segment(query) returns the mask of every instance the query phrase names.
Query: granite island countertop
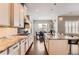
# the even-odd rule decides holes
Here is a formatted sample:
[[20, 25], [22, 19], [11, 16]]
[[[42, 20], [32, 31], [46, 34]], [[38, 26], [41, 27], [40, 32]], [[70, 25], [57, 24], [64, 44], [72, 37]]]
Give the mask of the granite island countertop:
[[79, 37], [77, 36], [73, 36], [73, 37], [65, 35], [55, 36], [49, 35], [44, 36], [51, 40], [79, 40]]

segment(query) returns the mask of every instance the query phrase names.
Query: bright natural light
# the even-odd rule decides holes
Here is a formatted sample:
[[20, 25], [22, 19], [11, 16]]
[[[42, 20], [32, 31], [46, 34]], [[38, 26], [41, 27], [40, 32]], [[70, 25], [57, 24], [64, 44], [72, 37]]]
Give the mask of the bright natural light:
[[79, 27], [78, 23], [79, 25], [79, 21], [66, 21], [65, 24], [65, 33], [74, 33], [78, 34], [79, 33], [78, 29], [79, 30], [78, 26]]
[[44, 24], [38, 24], [38, 28], [41, 30], [47, 31], [47, 24], [42, 23]]

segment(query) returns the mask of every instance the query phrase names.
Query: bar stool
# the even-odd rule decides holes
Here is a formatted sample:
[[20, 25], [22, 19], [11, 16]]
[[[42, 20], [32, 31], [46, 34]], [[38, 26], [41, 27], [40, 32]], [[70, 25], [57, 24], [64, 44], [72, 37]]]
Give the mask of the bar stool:
[[72, 55], [78, 55], [79, 54], [78, 51], [78, 40], [68, 40], [68, 44], [70, 45], [69, 48], [69, 54]]

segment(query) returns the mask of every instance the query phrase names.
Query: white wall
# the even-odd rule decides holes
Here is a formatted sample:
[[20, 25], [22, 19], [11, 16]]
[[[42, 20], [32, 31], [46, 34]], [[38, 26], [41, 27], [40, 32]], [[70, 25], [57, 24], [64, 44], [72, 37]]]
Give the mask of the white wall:
[[50, 28], [51, 20], [34, 20], [33, 23], [33, 27], [34, 25], [33, 30], [35, 33], [36, 31], [39, 32], [40, 31], [38, 25], [38, 24], [42, 23], [40, 24], [45, 24], [43, 23], [48, 24], [47, 29], [49, 32], [51, 28], [51, 26]]

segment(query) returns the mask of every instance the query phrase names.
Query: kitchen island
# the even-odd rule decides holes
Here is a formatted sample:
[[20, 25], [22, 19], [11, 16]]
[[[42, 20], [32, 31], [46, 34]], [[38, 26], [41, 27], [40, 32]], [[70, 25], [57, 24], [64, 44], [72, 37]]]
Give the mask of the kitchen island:
[[[45, 46], [47, 51], [49, 55], [68, 55], [73, 54], [77, 55], [78, 53], [78, 45], [79, 37], [75, 36], [74, 37], [61, 35], [62, 36], [53, 36], [49, 34], [47, 35], [45, 35]], [[73, 47], [75, 49], [73, 50]], [[72, 52], [74, 51], [75, 51], [76, 52]]]

